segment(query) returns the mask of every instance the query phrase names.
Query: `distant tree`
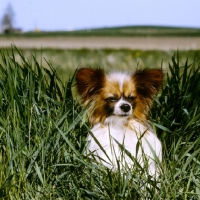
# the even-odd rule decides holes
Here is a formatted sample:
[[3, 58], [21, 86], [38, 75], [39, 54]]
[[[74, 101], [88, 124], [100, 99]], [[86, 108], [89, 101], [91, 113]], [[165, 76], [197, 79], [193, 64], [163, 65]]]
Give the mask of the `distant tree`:
[[14, 12], [12, 7], [11, 4], [8, 4], [7, 8], [6, 8], [5, 12], [1, 21], [1, 25], [5, 32], [11, 32], [13, 28], [14, 20]]

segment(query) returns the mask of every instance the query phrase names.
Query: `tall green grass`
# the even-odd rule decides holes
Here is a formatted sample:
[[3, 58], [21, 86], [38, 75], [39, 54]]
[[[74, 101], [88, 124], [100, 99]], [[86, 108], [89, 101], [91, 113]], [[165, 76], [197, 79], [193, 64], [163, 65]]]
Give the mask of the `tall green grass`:
[[165, 73], [166, 80], [161, 93], [157, 98], [152, 110], [152, 118], [153, 124], [163, 144], [163, 161], [160, 167], [162, 173], [156, 181], [153, 177], [143, 174], [146, 169], [136, 168], [123, 174], [119, 171], [113, 172], [97, 163], [92, 162], [84, 153], [86, 147], [85, 138], [89, 129], [85, 115], [85, 111], [80, 108], [72, 93], [73, 89], [73, 76], [64, 82], [52, 65], [48, 62], [48, 68], [43, 68], [34, 56], [28, 62], [22, 53], [17, 51], [21, 61], [16, 60], [16, 54], [12, 51], [8, 53], [1, 51], [0, 74], [0, 116], [0, 197], [6, 199], [156, 199], [200, 199], [200, 193], [200, 140], [199, 136], [200, 132], [200, 66], [197, 59], [189, 65], [186, 59], [185, 66], [180, 66], [178, 52], [172, 59], [169, 65], [170, 71]]
[[[77, 67], [82, 67], [86, 66], [99, 67], [104, 68], [107, 72], [113, 69], [117, 70], [128, 71], [132, 72], [138, 68], [153, 68], [160, 67], [161, 63], [164, 70], [168, 71], [168, 64], [174, 52], [173, 50], [164, 51], [152, 50], [142, 50], [120, 49], [93, 49], [95, 50], [87, 49], [76, 50], [62, 49], [20, 49], [20, 51], [29, 63], [33, 62], [32, 55], [33, 55], [40, 66], [49, 69], [48, 63], [51, 63], [54, 67], [56, 69], [57, 73], [62, 80], [68, 80], [69, 77], [72, 77]], [[192, 63], [195, 58], [196, 54], [196, 50], [182, 50], [178, 53], [180, 53], [179, 63], [181, 66], [184, 65], [186, 59], [184, 59], [188, 57], [188, 62]], [[16, 61], [22, 66], [21, 58], [16, 49], [9, 48], [7, 51], [10, 54], [14, 54]], [[2, 62], [2, 58], [0, 56], [0, 62]], [[199, 58], [200, 57], [200, 53], [198, 53]], [[47, 64], [46, 59], [48, 62]]]

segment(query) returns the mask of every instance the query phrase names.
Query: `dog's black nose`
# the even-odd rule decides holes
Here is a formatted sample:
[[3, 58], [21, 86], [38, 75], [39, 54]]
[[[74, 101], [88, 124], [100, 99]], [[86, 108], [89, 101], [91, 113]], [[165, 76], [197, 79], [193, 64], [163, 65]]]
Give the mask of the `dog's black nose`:
[[126, 112], [130, 111], [131, 107], [129, 104], [124, 104], [120, 106], [120, 107], [122, 111]]

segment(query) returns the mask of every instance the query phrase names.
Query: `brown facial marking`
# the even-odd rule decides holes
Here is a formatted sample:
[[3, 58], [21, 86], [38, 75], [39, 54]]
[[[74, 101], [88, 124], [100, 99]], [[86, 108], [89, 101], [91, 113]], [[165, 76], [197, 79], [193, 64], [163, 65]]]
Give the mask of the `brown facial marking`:
[[112, 81], [107, 80], [106, 79], [105, 86], [102, 91], [104, 96], [104, 100], [105, 99], [109, 97], [114, 96], [117, 98], [120, 98], [121, 94], [120, 88], [119, 87], [119, 83], [116, 81]]
[[129, 81], [125, 81], [123, 85], [123, 96], [126, 98], [132, 97], [136, 97], [135, 85], [134, 84], [132, 80], [127, 80]]

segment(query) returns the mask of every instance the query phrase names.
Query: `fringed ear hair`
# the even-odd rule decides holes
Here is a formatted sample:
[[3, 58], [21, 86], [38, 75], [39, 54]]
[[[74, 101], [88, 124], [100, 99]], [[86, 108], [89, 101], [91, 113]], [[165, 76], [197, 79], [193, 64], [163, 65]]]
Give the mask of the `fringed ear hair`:
[[145, 70], [140, 70], [136, 71], [134, 75], [133, 76], [133, 80], [135, 84], [137, 93], [140, 95], [144, 96], [143, 97], [152, 99], [156, 94], [161, 86], [163, 81], [163, 75], [162, 70], [158, 69], [143, 69]]
[[91, 99], [94, 95], [100, 94], [99, 93], [102, 88], [104, 84], [105, 76], [104, 71], [101, 69], [83, 68], [82, 68], [78, 70], [76, 75], [76, 79], [77, 89], [80, 96], [81, 94], [82, 99], [84, 100], [88, 99], [87, 100]]
[[146, 120], [149, 113], [149, 110], [153, 102], [153, 97], [155, 96], [159, 89], [162, 84], [163, 78], [163, 74], [161, 70], [157, 69], [145, 69], [143, 70], [139, 70], [134, 73], [132, 77], [132, 79], [135, 85], [137, 96], [138, 96], [137, 101], [137, 105], [135, 109], [134, 110], [134, 115], [140, 120], [144, 121]]

